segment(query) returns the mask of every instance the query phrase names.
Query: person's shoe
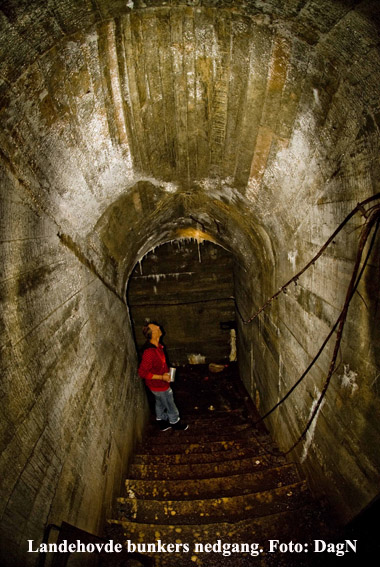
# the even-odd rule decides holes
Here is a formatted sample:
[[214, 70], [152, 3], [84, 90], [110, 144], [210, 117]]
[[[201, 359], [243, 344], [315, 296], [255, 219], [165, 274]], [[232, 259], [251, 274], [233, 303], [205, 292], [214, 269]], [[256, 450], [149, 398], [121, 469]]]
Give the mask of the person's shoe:
[[165, 431], [170, 429], [171, 427], [170, 423], [168, 421], [164, 420], [157, 420], [158, 426], [160, 430], [161, 431]]
[[179, 421], [174, 424], [171, 424], [172, 429], [179, 431], [183, 431], [187, 430], [189, 426], [185, 423], [181, 421]]

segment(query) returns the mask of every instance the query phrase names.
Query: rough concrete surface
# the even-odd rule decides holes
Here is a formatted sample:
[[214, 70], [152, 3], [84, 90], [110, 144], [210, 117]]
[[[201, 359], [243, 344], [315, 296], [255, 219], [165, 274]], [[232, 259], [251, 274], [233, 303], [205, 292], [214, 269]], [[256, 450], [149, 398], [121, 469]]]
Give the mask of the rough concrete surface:
[[[143, 386], [136, 376], [137, 358], [126, 294], [130, 276], [149, 251], [185, 238], [200, 244], [205, 240], [228, 251], [232, 262], [225, 267], [238, 309], [245, 320], [316, 253], [356, 204], [379, 192], [380, 6], [376, 0], [248, 0], [153, 0], [137, 1], [5, 0], [0, 5], [0, 69], [1, 395], [1, 552], [6, 566], [36, 565], [36, 558], [26, 553], [27, 539], [41, 540], [45, 524], [64, 520], [98, 534], [146, 422], [147, 406]], [[350, 307], [335, 372], [325, 399], [307, 435], [293, 453], [315, 494], [326, 498], [339, 519], [346, 523], [378, 497], [380, 458], [377, 443], [379, 436], [379, 241], [377, 236], [369, 262]], [[289, 390], [313, 358], [341, 311], [353, 268], [360, 229], [366, 217], [356, 214], [313, 266], [252, 323], [245, 324], [237, 314], [237, 356], [241, 377], [261, 413], [266, 412]], [[285, 451], [297, 440], [311, 414], [327, 374], [333, 349], [331, 342], [295, 393], [265, 421], [275, 441]], [[198, 351], [197, 325], [188, 326], [186, 341]], [[226, 313], [210, 309], [210, 328], [216, 330]], [[197, 301], [202, 288], [200, 281], [182, 292]], [[194, 322], [198, 315], [190, 309], [185, 318]]]

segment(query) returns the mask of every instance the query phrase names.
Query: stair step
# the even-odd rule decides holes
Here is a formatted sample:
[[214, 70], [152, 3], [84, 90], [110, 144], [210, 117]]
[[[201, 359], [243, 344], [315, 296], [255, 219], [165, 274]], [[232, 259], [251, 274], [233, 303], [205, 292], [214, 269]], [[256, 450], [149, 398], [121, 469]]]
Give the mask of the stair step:
[[143, 523], [149, 523], [156, 522], [160, 524], [196, 524], [222, 522], [227, 516], [231, 522], [241, 520], [248, 517], [252, 518], [276, 513], [301, 507], [308, 501], [309, 497], [305, 482], [301, 481], [290, 485], [265, 491], [229, 497], [212, 498], [197, 500], [169, 500], [164, 502], [155, 500], [143, 500], [123, 498], [118, 500], [118, 511], [128, 519]]
[[[213, 542], [221, 538], [225, 541], [244, 542], [260, 542], [264, 544], [271, 538], [278, 538], [279, 532], [279, 526], [281, 526], [281, 536], [294, 540], [302, 527], [304, 537], [311, 523], [317, 538], [325, 527], [320, 520], [315, 521], [315, 504], [309, 499], [301, 508], [278, 512], [255, 518], [245, 518], [235, 522], [199, 523], [197, 519], [195, 524], [189, 524], [177, 525], [173, 523], [168, 524], [150, 523], [139, 523], [124, 519], [107, 519], [107, 536], [122, 542], [126, 538], [136, 542], [153, 542], [159, 539], [167, 543], [180, 542]], [[302, 510], [302, 525], [300, 525], [300, 510]]]
[[[169, 544], [182, 544], [181, 552], [156, 551], [156, 553], [144, 553], [148, 556], [154, 557], [155, 567], [238, 567], [303, 567], [316, 565], [310, 553], [305, 564], [305, 554], [283, 553], [269, 553], [269, 540], [279, 540], [279, 526], [281, 526], [281, 542], [299, 541], [306, 542], [316, 538], [326, 539], [326, 528], [316, 520], [314, 505], [309, 503], [301, 509], [292, 510], [262, 517], [244, 520], [234, 523], [223, 522], [216, 524], [188, 525], [180, 525], [137, 524], [130, 522], [111, 521], [107, 527], [108, 538], [122, 542], [126, 548], [129, 542], [144, 544], [161, 542], [165, 547]], [[247, 551], [238, 552], [236, 544], [248, 544]], [[213, 546], [215, 551], [207, 552], [206, 544]], [[316, 562], [318, 567], [326, 564], [326, 557], [322, 563]], [[302, 515], [302, 527], [298, 528], [301, 513]]]
[[[156, 441], [151, 443], [151, 439], [147, 440], [137, 448], [137, 455], [147, 454], [154, 455], [185, 454], [210, 452], [226, 452], [232, 449], [256, 448], [257, 449], [269, 448], [274, 451], [276, 450], [272, 443], [267, 439], [259, 442], [257, 438], [253, 437], [214, 440], [204, 443], [198, 438], [195, 440], [186, 439], [175, 436], [165, 437], [165, 431], [161, 437], [160, 442]], [[278, 457], [282, 456], [278, 451]]]
[[216, 410], [210, 411], [210, 410], [206, 413], [195, 411], [188, 411], [185, 413], [181, 412], [181, 416], [184, 420], [185, 418], [192, 423], [210, 425], [210, 424], [221, 425], [227, 424], [242, 423], [246, 418], [246, 411], [242, 408], [232, 410]]
[[169, 454], [156, 454], [152, 455], [148, 453], [134, 455], [134, 464], [159, 465], [164, 460], [166, 465], [201, 463], [208, 463], [224, 461], [229, 461], [246, 457], [258, 457], [265, 453], [264, 449], [260, 447], [256, 448], [256, 447], [237, 448], [233, 447], [227, 451], [195, 452], [189, 452]]
[[[184, 431], [176, 431], [171, 429], [164, 432], [157, 430], [151, 433], [150, 438], [145, 442], [151, 446], [155, 444], [161, 445], [164, 443], [174, 443], [180, 445], [186, 445], [190, 443], [200, 443], [206, 445], [210, 443], [215, 442], [218, 437], [222, 441], [250, 439], [257, 440], [258, 434], [255, 428], [251, 424], [247, 423], [239, 426], [232, 427], [222, 431], [209, 428], [204, 428], [203, 431], [198, 431], [190, 425], [188, 430]], [[267, 436], [262, 439], [268, 439]]]
[[[186, 543], [188, 551], [151, 551], [148, 555], [154, 557], [156, 567], [188, 567], [192, 566], [217, 567], [288, 567], [296, 564], [303, 567], [304, 557], [268, 552], [268, 539], [284, 541], [308, 541], [327, 532], [304, 480], [300, 479], [296, 465], [288, 462], [274, 445], [263, 423], [253, 426], [259, 415], [247, 396], [232, 365], [224, 372], [207, 380], [200, 375], [208, 372], [207, 368], [182, 370], [175, 385], [175, 396], [183, 418], [189, 425], [188, 431], [178, 432], [171, 429], [165, 432], [160, 432], [153, 417], [144, 442], [138, 446], [125, 486], [127, 496], [117, 499], [114, 520], [108, 520], [107, 537], [124, 544], [129, 542], [154, 545], [159, 539], [165, 545]], [[193, 547], [198, 544], [256, 543], [264, 548], [257, 556], [249, 551], [223, 554], [216, 548], [209, 553]]]
[[130, 468], [129, 473], [129, 478], [134, 479], [159, 479], [166, 480], [169, 475], [171, 479], [186, 479], [209, 478], [234, 474], [257, 471], [273, 467], [273, 458], [265, 454], [259, 456], [225, 461], [221, 462], [181, 464], [170, 466], [170, 470], [164, 460], [162, 464], [141, 464], [133, 463]]
[[130, 479], [126, 480], [125, 485], [129, 498], [141, 498], [147, 500], [151, 499], [162, 500], [166, 499], [175, 500], [184, 500], [216, 497], [221, 495], [226, 496], [239, 495], [268, 490], [274, 487], [279, 487], [298, 482], [299, 478], [298, 470], [293, 463], [253, 473], [249, 472], [227, 476], [208, 478], [180, 480], [142, 480]]
[[178, 438], [182, 442], [194, 437], [198, 439], [202, 439], [206, 442], [217, 437], [222, 438], [233, 438], [241, 436], [252, 435], [256, 437], [257, 432], [253, 430], [252, 424], [246, 421], [244, 422], [240, 421], [235, 423], [223, 422], [219, 420], [217, 423], [212, 422], [207, 424], [203, 421], [182, 420], [190, 425], [186, 431], [176, 431], [171, 428], [163, 432], [154, 423], [148, 431], [149, 439], [159, 441], [170, 438], [174, 439]]
[[[224, 522], [213, 524], [190, 525], [142, 524], [124, 521], [110, 520], [107, 527], [107, 538], [122, 542], [126, 548], [129, 541], [142, 544], [161, 542], [165, 546], [169, 544], [187, 544], [187, 548], [181, 547], [181, 552], [158, 552], [145, 554], [154, 557], [156, 567], [191, 567], [195, 566], [212, 567], [283, 567], [297, 566], [305, 567], [305, 554], [296, 557], [294, 553], [269, 553], [269, 540], [279, 538], [279, 526], [281, 526], [281, 541], [312, 541], [315, 537], [325, 539], [326, 527], [316, 519], [314, 503], [308, 503], [302, 509], [290, 510], [258, 518], [244, 519], [234, 523]], [[248, 544], [248, 551], [240, 553], [230, 548], [232, 554], [228, 557], [228, 547], [232, 544]], [[204, 547], [207, 543], [212, 545], [216, 551], [208, 553]], [[307, 557], [307, 567], [314, 565], [312, 557]], [[302, 513], [302, 527], [299, 526]], [[260, 555], [255, 555], [257, 548]], [[196, 549], [196, 545], [203, 546]]]

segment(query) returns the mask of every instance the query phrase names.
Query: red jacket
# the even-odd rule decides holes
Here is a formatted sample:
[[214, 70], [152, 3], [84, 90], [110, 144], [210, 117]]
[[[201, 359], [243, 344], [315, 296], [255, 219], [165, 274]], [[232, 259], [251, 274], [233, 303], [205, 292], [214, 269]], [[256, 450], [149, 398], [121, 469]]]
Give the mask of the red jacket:
[[144, 350], [138, 372], [139, 376], [144, 379], [148, 388], [153, 391], [165, 391], [170, 387], [169, 383], [162, 380], [154, 379], [150, 378], [155, 374], [162, 375], [169, 372], [169, 371], [163, 346], [159, 343], [158, 347], [150, 343], [149, 347]]

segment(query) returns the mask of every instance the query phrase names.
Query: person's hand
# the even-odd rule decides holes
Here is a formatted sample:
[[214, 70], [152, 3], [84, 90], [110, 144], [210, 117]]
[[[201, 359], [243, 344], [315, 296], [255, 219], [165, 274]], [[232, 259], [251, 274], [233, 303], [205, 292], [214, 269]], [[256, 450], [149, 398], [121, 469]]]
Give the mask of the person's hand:
[[167, 382], [170, 382], [170, 374], [168, 373], [164, 373], [162, 377], [163, 380]]

